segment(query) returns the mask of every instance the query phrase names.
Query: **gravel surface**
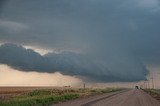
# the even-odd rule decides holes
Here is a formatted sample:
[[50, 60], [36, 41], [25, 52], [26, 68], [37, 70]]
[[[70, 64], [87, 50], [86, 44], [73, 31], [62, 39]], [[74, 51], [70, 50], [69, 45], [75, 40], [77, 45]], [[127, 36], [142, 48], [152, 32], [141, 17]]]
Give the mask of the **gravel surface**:
[[141, 90], [133, 89], [135, 90], [131, 90], [125, 91], [117, 92], [106, 94], [98, 95], [86, 98], [82, 98], [66, 102], [58, 104], [54, 104], [53, 106], [160, 106], [160, 102], [155, 99], [148, 94]]

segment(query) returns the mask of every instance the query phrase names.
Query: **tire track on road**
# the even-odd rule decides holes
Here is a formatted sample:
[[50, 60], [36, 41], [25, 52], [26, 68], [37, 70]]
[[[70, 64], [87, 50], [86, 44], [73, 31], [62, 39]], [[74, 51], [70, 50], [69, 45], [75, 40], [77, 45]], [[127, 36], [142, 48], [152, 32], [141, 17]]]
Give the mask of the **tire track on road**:
[[102, 98], [96, 99], [98, 100], [91, 101], [87, 103], [80, 105], [83, 106], [91, 106], [96, 103], [100, 101], [114, 96], [128, 91], [130, 90], [124, 90], [126, 91], [121, 91], [117, 93], [110, 95], [107, 96]]

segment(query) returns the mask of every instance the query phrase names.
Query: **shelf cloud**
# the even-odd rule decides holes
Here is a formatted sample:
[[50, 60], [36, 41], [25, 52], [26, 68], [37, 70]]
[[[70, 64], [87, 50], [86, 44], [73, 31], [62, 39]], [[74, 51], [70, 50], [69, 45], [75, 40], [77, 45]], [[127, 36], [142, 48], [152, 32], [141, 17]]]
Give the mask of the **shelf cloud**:
[[[103, 63], [101, 63], [91, 58], [88, 58], [88, 56], [83, 54], [76, 53], [67, 51], [59, 53], [50, 53], [43, 55], [43, 56], [31, 49], [26, 49], [22, 46], [9, 43], [5, 43], [7, 44], [2, 44], [0, 47], [0, 63], [2, 64], [6, 64], [10, 66], [15, 69], [22, 70], [28, 72], [35, 71], [39, 72], [43, 72], [54, 73], [58, 71], [59, 72], [66, 75], [76, 76], [82, 78], [84, 78], [91, 81], [107, 82], [120, 81], [137, 81], [145, 79], [146, 73], [147, 75], [147, 71], [145, 68], [140, 62], [136, 61], [135, 60], [136, 63], [133, 61], [129, 63], [125, 63], [125, 66], [120, 66], [119, 63], [121, 61], [116, 62], [109, 60], [108, 60], [111, 65], [110, 66], [113, 64], [118, 66], [116, 68], [112, 67], [111, 66], [112, 71], [108, 70], [108, 67], [104, 66]], [[117, 71], [119, 66], [120, 67], [126, 70], [125, 70]], [[127, 62], [127, 59], [126, 61], [123, 62]], [[129, 70], [126, 69], [131, 69]]]

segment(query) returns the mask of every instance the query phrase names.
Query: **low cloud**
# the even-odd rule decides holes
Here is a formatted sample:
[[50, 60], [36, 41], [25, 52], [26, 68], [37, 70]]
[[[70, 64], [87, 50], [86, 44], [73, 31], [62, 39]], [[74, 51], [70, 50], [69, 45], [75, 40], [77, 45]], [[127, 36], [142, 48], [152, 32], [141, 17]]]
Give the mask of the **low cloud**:
[[[143, 65], [141, 63], [137, 62], [130, 62], [126, 63], [128, 60], [125, 57], [125, 61], [120, 60], [115, 62], [116, 57], [112, 58], [115, 60], [110, 60], [108, 57], [108, 66], [110, 66], [111, 67], [106, 67], [106, 65], [86, 56], [88, 55], [72, 52], [71, 52], [49, 53], [43, 56], [36, 52], [31, 49], [26, 49], [22, 46], [8, 43], [6, 44], [1, 45], [0, 50], [0, 63], [2, 64], [6, 64], [10, 66], [15, 69], [26, 71], [30, 71], [45, 72], [53, 73], [58, 71], [59, 72], [66, 75], [77, 76], [81, 78], [93, 81], [107, 82], [120, 81], [135, 81], [144, 80], [147, 73], [147, 71]], [[126, 69], [121, 71], [117, 71], [119, 66], [122, 69]], [[124, 67], [121, 63], [125, 63]], [[114, 63], [114, 68], [113, 66]], [[115, 66], [116, 63], [116, 68]]]
[[[31, 49], [38, 53], [42, 55], [48, 54], [49, 52], [53, 52], [54, 50], [46, 50], [41, 48], [30, 46], [22, 46], [27, 49]], [[56, 52], [57, 51], [55, 51], [55, 52]]]

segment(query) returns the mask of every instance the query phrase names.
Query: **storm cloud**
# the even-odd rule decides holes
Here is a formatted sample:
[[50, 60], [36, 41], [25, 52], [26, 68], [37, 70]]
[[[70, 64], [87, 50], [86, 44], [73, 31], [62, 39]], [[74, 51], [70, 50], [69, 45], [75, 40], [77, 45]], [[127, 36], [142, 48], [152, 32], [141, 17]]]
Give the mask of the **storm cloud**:
[[[31, 49], [26, 49], [22, 46], [8, 43], [0, 46], [0, 63], [2, 64], [6, 64], [10, 66], [15, 69], [26, 71], [48, 72], [49, 73], [61, 72], [63, 74], [68, 75], [75, 76], [85, 79], [83, 80], [94, 81], [105, 82], [105, 81], [109, 82], [118, 81], [138, 81], [144, 79], [147, 72], [147, 70], [139, 64], [136, 64], [136, 67], [132, 67], [135, 71], [137, 67], [142, 70], [144, 71], [142, 73], [138, 72], [134, 74], [136, 71], [128, 73], [126, 72], [128, 71], [124, 71], [120, 73], [112, 71], [109, 71], [106, 67], [92, 59], [87, 57], [86, 55], [77, 53], [64, 51], [65, 52], [55, 53], [50, 53], [43, 55], [43, 56], [36, 52]], [[128, 68], [132, 66], [125, 67]]]
[[[159, 41], [160, 37], [159, 35], [160, 31], [159, 29], [160, 25], [160, 2], [157, 0], [122, 0], [124, 1], [116, 0], [46, 0], [48, 1], [40, 0], [26, 0], [28, 1], [20, 0], [7, 0], [3, 5], [0, 15], [0, 42], [4, 43], [7, 42], [23, 45], [36, 46], [45, 49], [51, 49], [62, 51], [69, 51], [69, 53], [55, 54], [53, 53], [42, 56], [34, 52], [39, 60], [31, 67], [29, 63], [30, 68], [36, 69], [38, 71], [60, 71], [65, 74], [85, 76], [100, 79], [103, 81], [131, 81], [144, 80], [148, 72], [146, 68], [147, 64], [160, 64], [160, 51], [159, 47], [160, 43]], [[65, 68], [60, 65], [55, 64], [56, 59], [61, 62], [66, 60], [59, 60], [62, 54], [66, 56], [67, 54], [67, 59], [76, 57], [76, 60], [81, 61], [85, 58], [87, 62], [82, 62], [78, 65], [75, 65], [75, 61], [70, 64], [67, 62], [64, 63]], [[17, 68], [17, 67], [28, 71], [32, 69], [25, 68], [24, 64], [15, 65], [16, 61], [12, 66]], [[92, 67], [88, 69], [88, 66], [81, 67], [86, 63], [90, 63]], [[32, 56], [27, 57], [28, 61], [32, 60]], [[40, 69], [36, 64], [42, 64]], [[48, 58], [50, 62], [44, 62]], [[82, 58], [78, 56], [83, 54]], [[54, 64], [52, 68], [50, 63]], [[76, 66], [76, 69], [72, 68]], [[68, 55], [72, 54], [72, 56]]]

